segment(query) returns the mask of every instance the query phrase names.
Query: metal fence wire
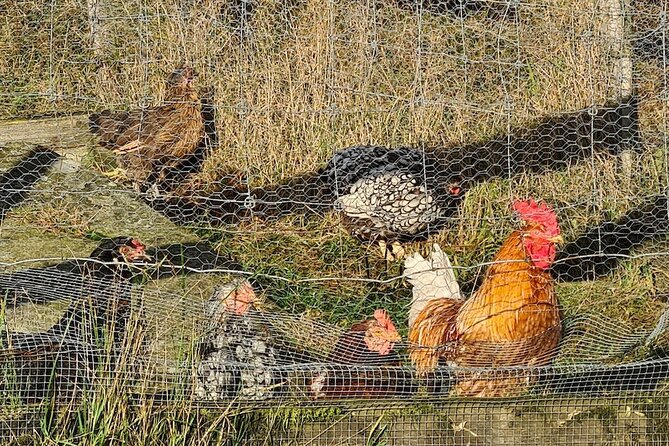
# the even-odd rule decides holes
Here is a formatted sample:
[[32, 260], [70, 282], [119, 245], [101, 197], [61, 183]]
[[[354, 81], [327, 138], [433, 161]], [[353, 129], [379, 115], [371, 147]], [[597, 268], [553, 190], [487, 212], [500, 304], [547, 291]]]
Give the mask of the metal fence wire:
[[644, 0], [386, 0], [150, 0], [0, 1], [0, 437], [6, 444], [448, 445], [669, 445], [669, 267], [669, 184], [667, 3]]

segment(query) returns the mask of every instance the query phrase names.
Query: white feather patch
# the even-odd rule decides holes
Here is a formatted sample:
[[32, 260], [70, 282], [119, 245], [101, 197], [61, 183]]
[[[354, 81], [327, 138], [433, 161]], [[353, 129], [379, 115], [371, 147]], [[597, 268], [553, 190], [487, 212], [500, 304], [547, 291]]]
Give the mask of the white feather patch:
[[459, 300], [464, 299], [457, 281], [449, 258], [441, 249], [438, 244], [434, 244], [430, 255], [427, 260], [418, 253], [414, 253], [405, 260], [405, 275], [413, 287], [413, 294], [409, 312], [409, 328], [413, 325], [416, 318], [425, 307], [427, 303], [434, 299], [443, 298]]

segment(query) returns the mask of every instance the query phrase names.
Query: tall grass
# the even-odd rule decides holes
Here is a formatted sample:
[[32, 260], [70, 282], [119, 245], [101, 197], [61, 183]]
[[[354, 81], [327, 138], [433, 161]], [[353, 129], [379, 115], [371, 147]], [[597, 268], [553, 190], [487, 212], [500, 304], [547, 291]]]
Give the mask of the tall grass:
[[218, 127], [224, 146], [208, 168], [222, 169], [233, 165], [247, 169], [256, 182], [279, 179], [315, 168], [336, 149], [355, 143], [412, 144], [456, 144], [481, 140], [544, 116], [604, 103], [611, 90], [611, 61], [601, 29], [603, 18], [595, 2], [550, 2], [522, 6], [519, 17], [487, 17], [484, 13], [462, 20], [450, 15], [421, 15], [389, 3], [354, 0], [327, 2], [317, 0], [256, 2], [250, 25], [253, 35], [240, 39], [220, 1], [207, 0], [194, 4], [165, 0], [142, 2], [134, 0], [103, 4], [106, 43], [100, 56], [91, 51], [85, 3], [70, 0], [53, 4], [48, 2], [8, 3], [0, 33], [5, 43], [0, 64], [5, 118], [83, 112], [153, 103], [161, 96], [165, 74], [183, 61], [197, 66], [203, 84], [214, 85], [219, 115]]
[[[482, 12], [463, 19], [447, 14], [417, 14], [388, 0], [258, 0], [250, 20], [251, 35], [241, 38], [225, 1], [129, 0], [102, 3], [105, 42], [99, 54], [91, 49], [86, 1], [5, 0], [0, 6], [0, 119], [83, 113], [109, 108], [129, 108], [160, 102], [165, 75], [184, 61], [197, 67], [202, 85], [213, 85], [221, 145], [206, 164], [203, 179], [214, 179], [232, 168], [242, 169], [256, 186], [319, 168], [335, 150], [354, 144], [453, 146], [484, 140], [551, 116], [604, 104], [615, 91], [614, 60], [604, 25], [606, 18], [597, 1], [553, 0], [521, 3], [518, 16], [490, 16]], [[442, 244], [458, 268], [458, 279], [464, 283], [474, 282], [511, 227], [508, 202], [515, 196], [538, 196], [556, 206], [567, 240], [590, 227], [628, 212], [640, 198], [656, 193], [668, 184], [667, 132], [666, 69], [651, 60], [635, 60], [634, 81], [639, 94], [642, 134], [649, 149], [635, 159], [633, 179], [625, 181], [614, 157], [595, 157], [565, 172], [492, 181], [469, 191], [458, 219], [441, 233], [408, 249], [426, 251], [433, 241]], [[402, 265], [376, 258], [368, 246], [356, 243], [343, 230], [335, 214], [321, 220], [289, 218], [274, 223], [250, 222], [236, 228], [197, 228], [196, 234], [215, 243], [218, 250], [239, 260], [247, 270], [270, 277], [267, 295], [274, 306], [348, 326], [382, 306], [389, 309], [402, 332], [410, 289], [397, 277]], [[231, 417], [228, 411], [195, 410], [186, 400], [166, 407], [148, 398], [129, 404], [121, 372], [107, 389], [87, 395], [73, 414], [55, 407], [44, 412], [40, 440], [45, 444], [224, 444], [228, 438], [240, 438], [252, 419]], [[94, 231], [129, 231], [150, 243], [187, 235], [149, 217], [147, 210], [120, 198], [108, 199], [109, 183], [85, 171], [72, 178], [52, 177], [37, 186], [38, 196], [3, 221], [3, 235], [14, 242], [0, 254], [5, 261], [41, 256], [48, 240], [52, 247]], [[622, 323], [647, 326], [654, 323], [669, 291], [665, 241], [642, 248], [653, 255], [628, 260], [612, 276], [593, 283], [563, 284], [557, 289], [566, 312], [598, 311]], [[179, 289], [201, 299], [214, 279], [196, 284], [176, 278], [146, 285], [158, 289]], [[174, 358], [190, 354], [178, 334], [166, 334], [170, 327], [156, 327], [152, 335], [168, 336]], [[91, 248], [78, 241], [67, 246], [85, 255]], [[652, 18], [658, 12], [655, 7], [634, 13]], [[37, 236], [46, 241], [30, 245], [25, 238]], [[302, 279], [336, 278], [311, 283]], [[160, 313], [159, 302], [147, 312]], [[89, 159], [98, 159], [93, 147]], [[370, 444], [379, 439], [371, 432]]]

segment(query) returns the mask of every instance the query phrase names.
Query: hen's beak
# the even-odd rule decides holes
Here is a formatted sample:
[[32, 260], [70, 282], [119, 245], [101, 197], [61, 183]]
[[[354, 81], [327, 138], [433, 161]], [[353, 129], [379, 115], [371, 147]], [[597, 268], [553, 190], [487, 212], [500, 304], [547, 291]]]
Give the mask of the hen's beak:
[[136, 250], [129, 254], [128, 257], [132, 262], [145, 261], [153, 260], [151, 259], [153, 258], [149, 255], [142, 249], [143, 250]]
[[561, 235], [557, 235], [548, 239], [548, 241], [549, 241], [556, 244], [562, 244], [564, 241], [563, 237]]
[[120, 253], [125, 261], [129, 263], [142, 262], [146, 262], [154, 259], [146, 253], [144, 247], [136, 247], [132, 248], [128, 246], [124, 246], [120, 248]]

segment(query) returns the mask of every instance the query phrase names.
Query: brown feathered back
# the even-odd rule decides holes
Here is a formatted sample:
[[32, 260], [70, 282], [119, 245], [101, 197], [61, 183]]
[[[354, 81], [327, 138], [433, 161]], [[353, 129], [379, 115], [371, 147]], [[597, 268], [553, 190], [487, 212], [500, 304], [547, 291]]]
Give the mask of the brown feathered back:
[[328, 362], [332, 362], [344, 364], [365, 364], [369, 365], [390, 364], [394, 365], [399, 362], [399, 358], [396, 352], [391, 350], [390, 354], [382, 355], [375, 351], [369, 349], [365, 342], [366, 331], [378, 323], [376, 319], [371, 319], [353, 324], [349, 330], [342, 335], [331, 352], [328, 357]]
[[[520, 232], [516, 231], [507, 240], [488, 269], [483, 282], [476, 292], [463, 304], [456, 321], [456, 331], [460, 340], [476, 340], [496, 344], [511, 343], [507, 348], [479, 351], [477, 356], [468, 355], [459, 357], [473, 366], [491, 364], [498, 366], [522, 364], [532, 362], [539, 365], [547, 362], [547, 353], [552, 352], [559, 341], [560, 315], [552, 278], [548, 272], [536, 267], [526, 260]], [[508, 348], [512, 345], [516, 346], [512, 349]]]
[[120, 163], [127, 171], [130, 178], [136, 185], [144, 183], [151, 173], [195, 151], [204, 133], [204, 126], [198, 94], [194, 87], [195, 71], [189, 67], [182, 67], [171, 73], [167, 80], [165, 104], [157, 107], [130, 111], [105, 111], [90, 116], [89, 125], [92, 132], [100, 137], [100, 144], [118, 154]]
[[[399, 367], [401, 363], [398, 355], [392, 348], [392, 344], [387, 354], [382, 354], [371, 349], [365, 342], [365, 336], [374, 336], [373, 330], [388, 330], [385, 337], [399, 336], [385, 311], [377, 310], [375, 318], [353, 324], [351, 328], [338, 339], [332, 351], [328, 356], [329, 369], [320, 371], [312, 378], [310, 386], [312, 397], [316, 399], [361, 398], [377, 398], [390, 396], [413, 391], [410, 385], [410, 379]], [[372, 370], [354, 370], [349, 366], [372, 366]]]

